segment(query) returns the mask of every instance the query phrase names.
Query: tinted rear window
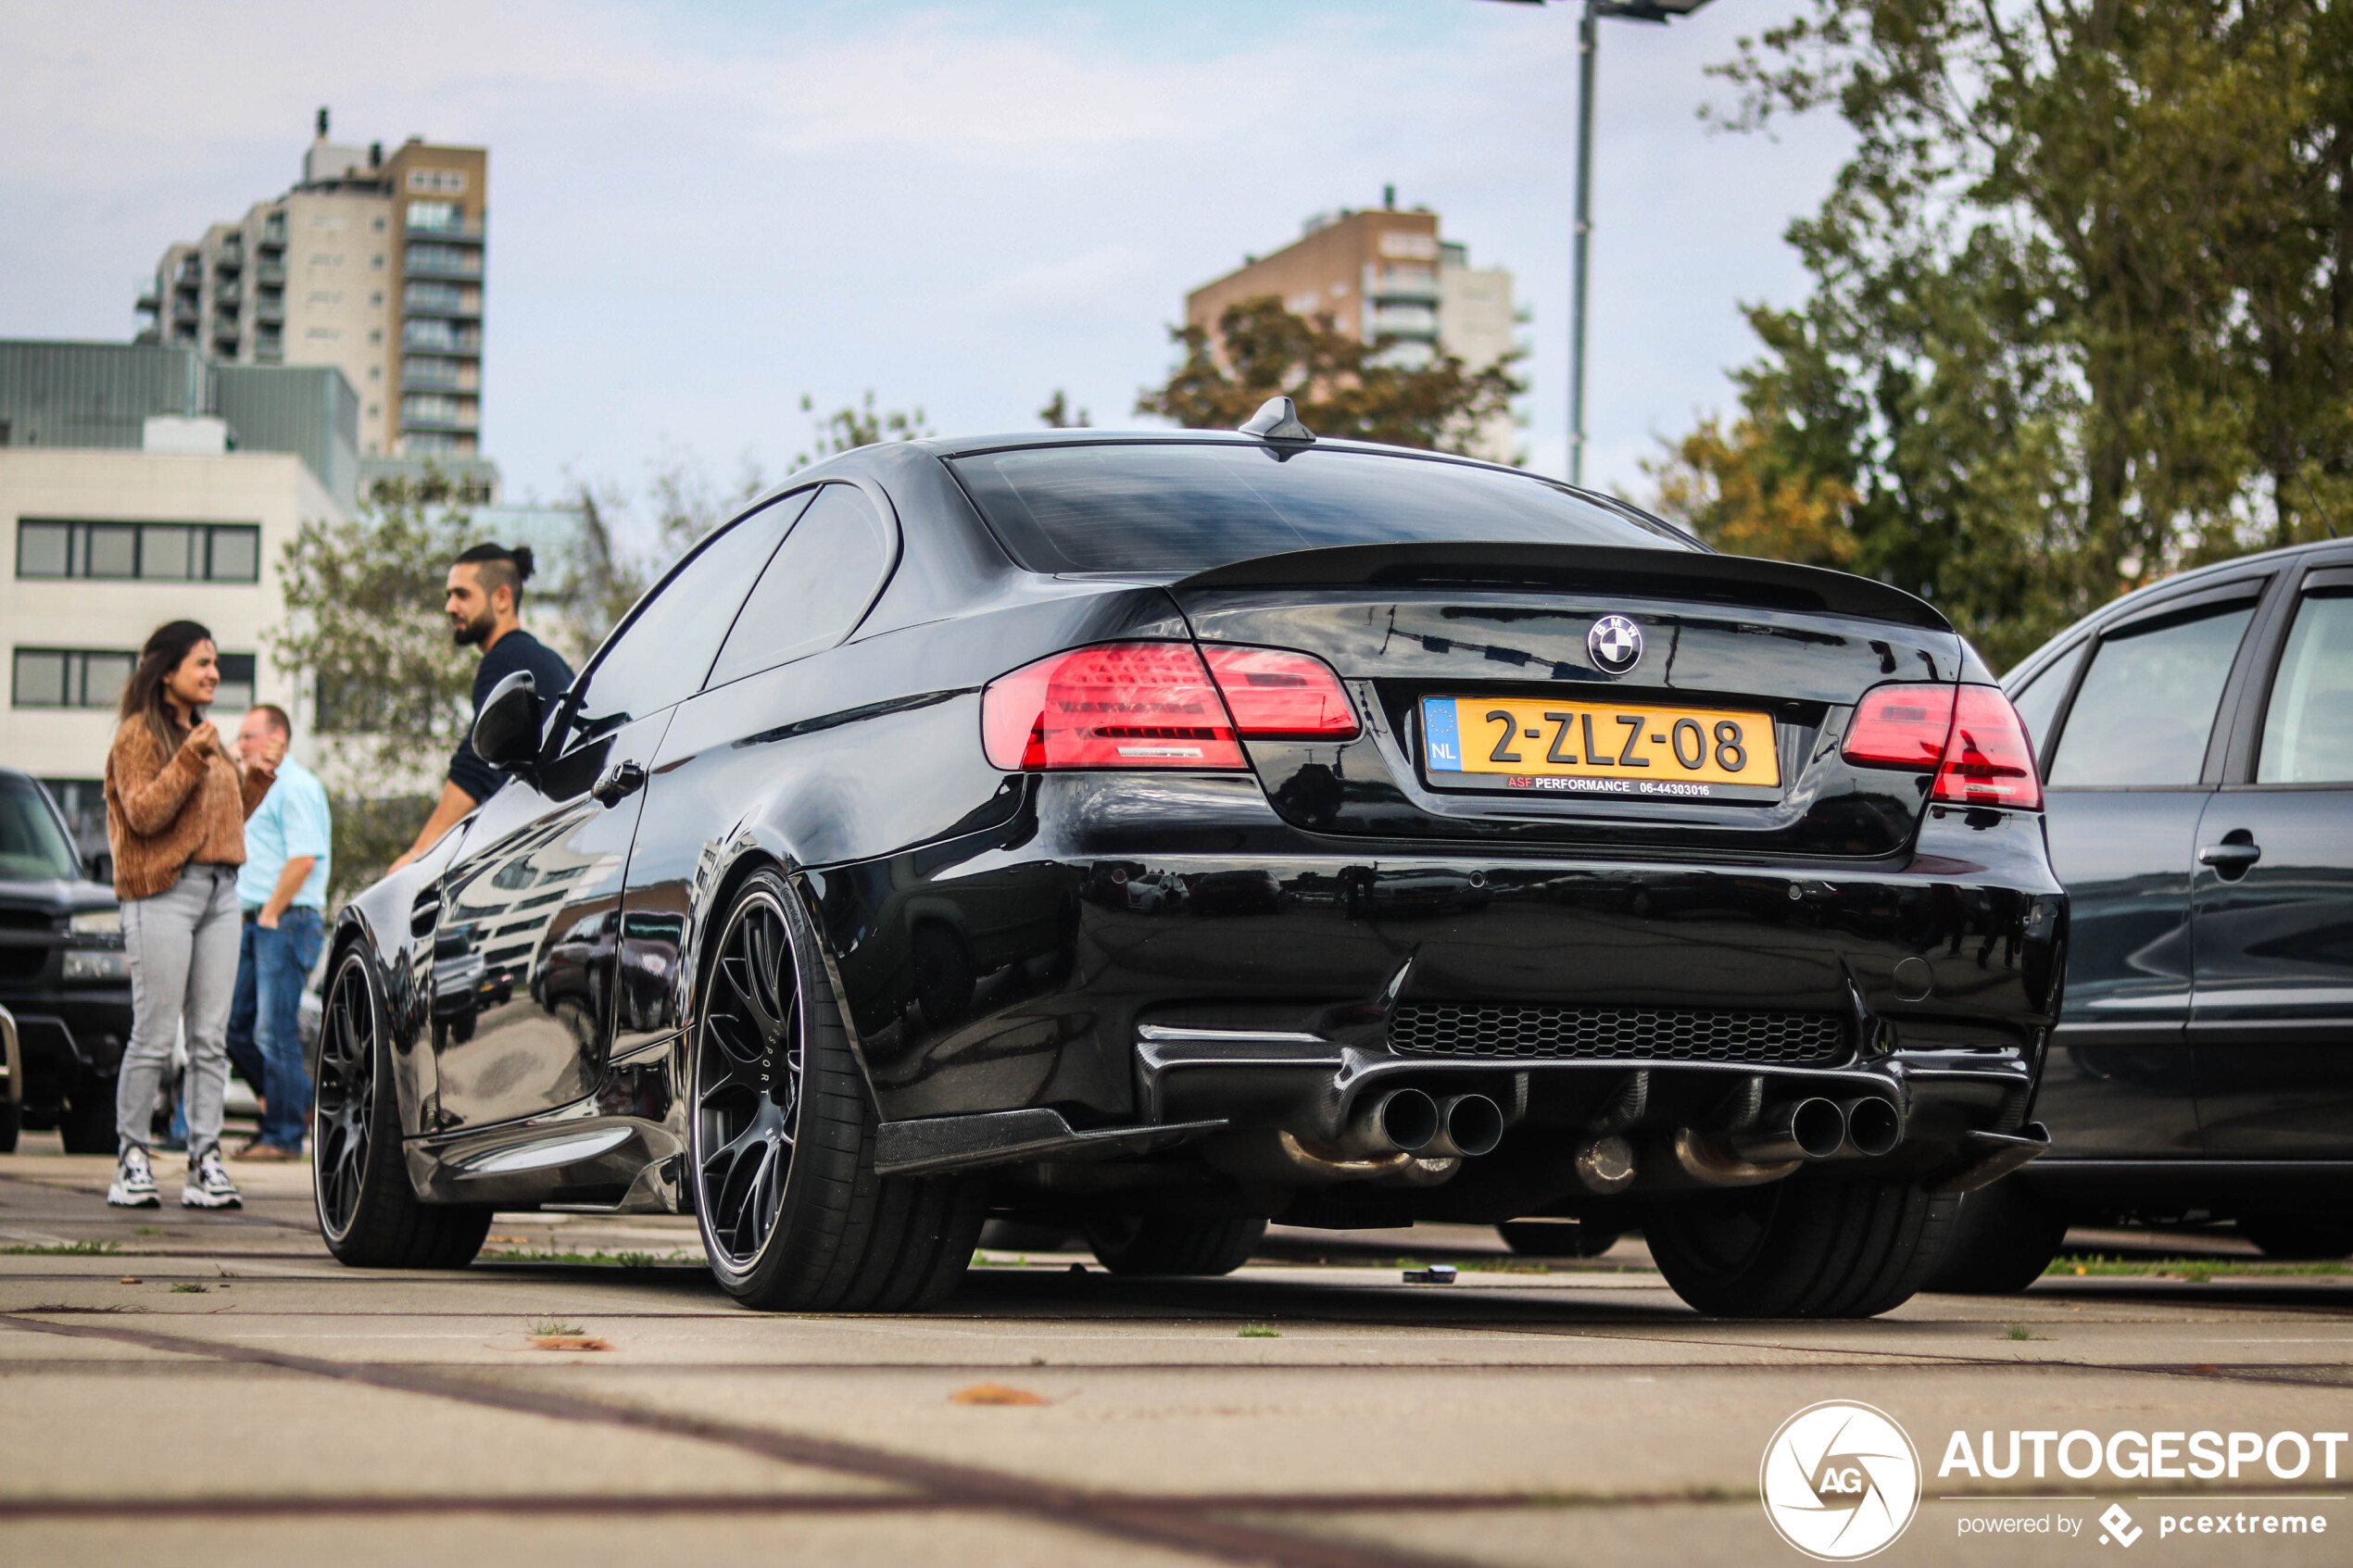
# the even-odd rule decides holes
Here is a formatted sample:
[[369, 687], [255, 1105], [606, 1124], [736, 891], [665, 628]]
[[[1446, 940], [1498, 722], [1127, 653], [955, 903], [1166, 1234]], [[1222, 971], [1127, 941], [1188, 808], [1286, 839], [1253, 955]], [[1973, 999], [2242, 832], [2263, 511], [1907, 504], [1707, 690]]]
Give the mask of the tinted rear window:
[[1130, 444], [1019, 449], [951, 459], [951, 466], [1008, 552], [1026, 569], [1042, 572], [1142, 571], [1188, 573], [1277, 553], [1339, 546], [1403, 543], [1548, 543], [1695, 549], [1685, 535], [1608, 510], [1544, 479], [1440, 461], [1315, 447], [1279, 458], [1268, 447], [1239, 445]]

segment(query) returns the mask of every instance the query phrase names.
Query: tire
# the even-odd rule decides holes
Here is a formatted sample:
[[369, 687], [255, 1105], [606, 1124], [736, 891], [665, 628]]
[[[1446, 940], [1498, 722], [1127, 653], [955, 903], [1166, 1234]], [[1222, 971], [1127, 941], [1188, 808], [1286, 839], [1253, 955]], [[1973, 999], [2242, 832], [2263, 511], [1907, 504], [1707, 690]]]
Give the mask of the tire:
[[1770, 1185], [1714, 1191], [1649, 1207], [1643, 1226], [1646, 1242], [1668, 1284], [1690, 1306], [1711, 1316], [1748, 1318], [1864, 1318], [1889, 1311], [1916, 1293], [1943, 1251], [1956, 1202], [1910, 1185], [1839, 1176], [1812, 1168]]
[[22, 1127], [21, 1107], [14, 1102], [0, 1102], [0, 1154], [15, 1153]]
[[418, 1199], [409, 1178], [401, 1150], [402, 1134], [384, 1008], [363, 951], [352, 947], [339, 956], [331, 971], [321, 1030], [320, 1066], [312, 1128], [314, 1202], [323, 1237], [333, 1256], [348, 1266], [455, 1270], [470, 1265], [484, 1243], [494, 1211], [486, 1206], [430, 1205]]
[[69, 1154], [115, 1156], [119, 1151], [115, 1098], [116, 1078], [87, 1075], [79, 1080], [57, 1123], [64, 1152]]
[[1605, 1252], [1626, 1233], [1620, 1229], [1580, 1223], [1507, 1222], [1496, 1226], [1503, 1240], [1516, 1255], [1531, 1257], [1593, 1258]]
[[1265, 1218], [1199, 1219], [1166, 1216], [1144, 1216], [1090, 1223], [1086, 1228], [1087, 1242], [1105, 1269], [1121, 1275], [1211, 1276], [1228, 1274], [1247, 1261], [1266, 1230]]
[[2266, 1257], [2286, 1261], [2333, 1261], [2353, 1255], [2353, 1221], [2337, 1215], [2321, 1216], [2271, 1212], [2242, 1215], [2235, 1223], [2240, 1234], [2255, 1243]]
[[2041, 1277], [2065, 1240], [2066, 1217], [2015, 1179], [2006, 1179], [1961, 1197], [1945, 1248], [1921, 1288], [1935, 1292], [1980, 1295], [2013, 1294], [2024, 1290]]
[[964, 1177], [882, 1176], [874, 1170], [876, 1117], [808, 915], [783, 875], [764, 867], [749, 877], [728, 907], [703, 967], [702, 1008], [690, 1051], [689, 1188], [713, 1274], [731, 1297], [758, 1311], [907, 1311], [934, 1307], [953, 1292], [970, 1261], [985, 1215], [983, 1186]]

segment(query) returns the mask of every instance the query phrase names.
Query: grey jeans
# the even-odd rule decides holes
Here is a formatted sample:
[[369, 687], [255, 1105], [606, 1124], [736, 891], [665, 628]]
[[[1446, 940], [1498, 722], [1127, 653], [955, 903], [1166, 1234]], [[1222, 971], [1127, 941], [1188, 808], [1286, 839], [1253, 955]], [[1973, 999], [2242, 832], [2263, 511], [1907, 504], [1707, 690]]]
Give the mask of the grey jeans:
[[121, 921], [132, 979], [134, 1012], [132, 1035], [121, 1060], [116, 1099], [120, 1148], [148, 1147], [158, 1089], [183, 1022], [190, 1062], [182, 1090], [191, 1163], [220, 1143], [229, 1062], [224, 1037], [238, 967], [242, 916], [236, 887], [237, 867], [204, 862], [186, 865], [172, 886], [153, 897], [121, 902]]

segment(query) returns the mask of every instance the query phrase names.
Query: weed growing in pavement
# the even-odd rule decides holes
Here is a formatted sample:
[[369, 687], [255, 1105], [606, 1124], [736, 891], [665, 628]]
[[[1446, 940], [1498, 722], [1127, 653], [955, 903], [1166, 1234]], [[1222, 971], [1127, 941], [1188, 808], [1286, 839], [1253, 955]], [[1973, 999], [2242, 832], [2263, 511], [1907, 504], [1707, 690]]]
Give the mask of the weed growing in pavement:
[[2055, 1259], [2045, 1270], [2046, 1277], [2171, 1277], [2200, 1285], [2220, 1277], [2248, 1276], [2329, 1276], [2353, 1273], [2353, 1265], [2342, 1261], [2273, 1261], [2252, 1260], [2170, 1258], [2151, 1260], [2130, 1260], [2106, 1255]]
[[164, 1234], [160, 1227], [149, 1226], [136, 1227], [135, 1235], [147, 1237], [159, 1236]]
[[611, 1266], [626, 1270], [647, 1269], [664, 1263], [682, 1263], [700, 1261], [678, 1249], [663, 1256], [643, 1251], [608, 1252], [602, 1249], [585, 1253], [573, 1250], [531, 1249], [491, 1249], [478, 1254], [480, 1261], [492, 1261]]
[[1271, 1338], [1282, 1336], [1280, 1331], [1271, 1326], [1263, 1324], [1246, 1324], [1238, 1331], [1237, 1337], [1251, 1338]]
[[182, 1283], [170, 1286], [170, 1293], [205, 1293], [209, 1289], [206, 1285], [192, 1283]]
[[529, 1335], [534, 1337], [566, 1336], [582, 1335], [585, 1331], [584, 1325], [567, 1323], [554, 1318], [535, 1320], [528, 1331]]
[[2009, 1341], [2022, 1342], [2041, 1340], [2048, 1337], [2035, 1335], [2030, 1326], [2021, 1324], [2009, 1326], [2005, 1336]]
[[86, 1256], [113, 1254], [118, 1248], [118, 1244], [110, 1241], [76, 1241], [67, 1243], [46, 1244], [12, 1244], [0, 1248], [0, 1255], [45, 1256]]

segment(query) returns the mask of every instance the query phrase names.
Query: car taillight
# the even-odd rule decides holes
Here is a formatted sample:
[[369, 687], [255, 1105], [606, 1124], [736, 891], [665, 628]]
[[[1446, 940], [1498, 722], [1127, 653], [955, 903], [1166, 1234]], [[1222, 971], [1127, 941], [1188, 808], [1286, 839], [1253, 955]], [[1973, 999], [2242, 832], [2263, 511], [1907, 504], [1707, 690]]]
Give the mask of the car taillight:
[[2038, 809], [2042, 803], [2032, 748], [2022, 722], [2004, 692], [1993, 686], [1961, 685], [1958, 690], [1951, 738], [1946, 745], [1933, 792], [1934, 799], [1961, 804]]
[[1268, 648], [1215, 646], [1207, 649], [1207, 663], [1240, 734], [1244, 736], [1332, 739], [1353, 738], [1360, 732], [1358, 719], [1336, 673], [1321, 660], [1310, 655]]
[[1842, 749], [1845, 759], [1867, 765], [1934, 769], [1943, 759], [1952, 726], [1956, 688], [1948, 685], [1883, 685], [1867, 693], [1857, 708]]
[[1050, 656], [996, 680], [984, 692], [982, 713], [985, 751], [993, 767], [1026, 771], [1071, 769], [1241, 769], [1245, 763], [1231, 720], [1197, 650], [1186, 643], [1130, 643], [1090, 646]]
[[1900, 767], [1936, 771], [1931, 797], [1939, 802], [2039, 809], [2042, 799], [2032, 750], [2024, 727], [2006, 696], [1995, 686], [1906, 685], [1875, 687], [1858, 704], [1841, 753], [1848, 761], [1871, 766]]

